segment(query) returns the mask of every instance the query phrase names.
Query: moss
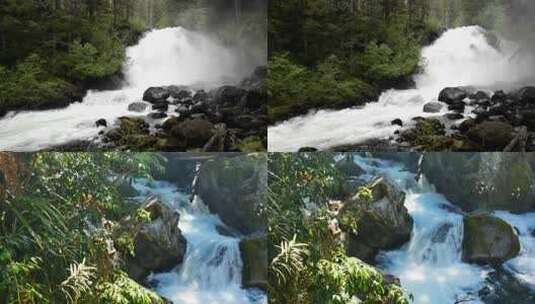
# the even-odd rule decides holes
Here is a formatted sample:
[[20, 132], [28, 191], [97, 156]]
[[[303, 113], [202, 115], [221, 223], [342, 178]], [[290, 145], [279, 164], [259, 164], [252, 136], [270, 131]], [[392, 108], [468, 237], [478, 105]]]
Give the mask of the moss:
[[[465, 216], [464, 221], [463, 256], [463, 258], [469, 262], [486, 263], [502, 262], [517, 255], [520, 250], [520, 243], [511, 225], [499, 218], [484, 214]], [[509, 249], [506, 253], [501, 252], [501, 256], [496, 256], [493, 254], [498, 242], [503, 242], [502, 238], [506, 238], [506, 240], [511, 242]]]
[[261, 138], [257, 136], [251, 136], [246, 138], [241, 141], [240, 142], [238, 146], [239, 150], [245, 152], [262, 152], [266, 151], [266, 149]]

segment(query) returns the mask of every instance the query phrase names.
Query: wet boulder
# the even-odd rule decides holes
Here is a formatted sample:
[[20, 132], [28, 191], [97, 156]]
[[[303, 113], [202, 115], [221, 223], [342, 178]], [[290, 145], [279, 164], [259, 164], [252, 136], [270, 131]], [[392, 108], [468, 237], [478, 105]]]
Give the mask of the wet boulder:
[[365, 171], [357, 165], [354, 161], [352, 155], [348, 154], [344, 157], [344, 158], [336, 162], [335, 166], [337, 170], [347, 177], [354, 177], [362, 175]]
[[438, 192], [443, 193], [446, 198], [455, 205], [461, 207], [464, 211], [485, 210], [491, 211], [496, 210], [505, 210], [513, 212], [524, 212], [535, 211], [535, 196], [532, 192], [532, 186], [535, 181], [529, 155], [518, 153], [427, 153], [424, 158], [422, 164], [422, 171], [430, 182], [435, 186]]
[[143, 95], [143, 100], [146, 101], [153, 103], [159, 102], [167, 100], [170, 96], [170, 93], [168, 89], [164, 87], [151, 87], [145, 91]]
[[213, 136], [214, 130], [214, 125], [210, 122], [206, 120], [200, 119], [188, 119], [171, 128], [170, 134], [174, 137], [180, 141], [188, 148], [202, 148], [209, 139]]
[[485, 214], [479, 214], [466, 216], [463, 221], [464, 227], [464, 233], [462, 245], [462, 257], [464, 261], [471, 263], [497, 265], [515, 257], [520, 252], [520, 244], [518, 236], [512, 226], [500, 218]]
[[257, 212], [264, 202], [267, 189], [267, 162], [264, 154], [250, 154], [219, 158], [205, 162], [201, 167], [198, 179], [197, 192], [202, 199], [213, 213], [218, 214], [222, 221], [228, 226], [246, 235], [265, 231], [265, 222]]
[[519, 90], [517, 94], [520, 101], [521, 102], [525, 104], [535, 104], [535, 87], [531, 86], [529, 87], [525, 87]]
[[468, 95], [465, 89], [457, 87], [449, 87], [442, 90], [439, 95], [438, 100], [446, 103], [449, 104], [457, 103], [463, 101]]
[[98, 127], [107, 127], [107, 121], [104, 119], [101, 119], [97, 120], [95, 124], [97, 128]]
[[157, 272], [168, 271], [183, 261], [186, 252], [187, 242], [178, 226], [180, 216], [178, 212], [156, 199], [152, 199], [144, 204], [141, 208], [147, 211], [150, 215], [150, 220], [147, 222], [143, 222], [131, 227], [134, 238], [135, 246], [134, 255], [127, 260], [127, 270], [130, 276], [138, 281], [142, 281], [150, 272]]
[[163, 112], [166, 112], [168, 110], [169, 106], [169, 104], [165, 101], [163, 102], [158, 102], [153, 104], [152, 106], [152, 110]]
[[166, 118], [168, 115], [164, 112], [152, 112], [154, 113], [150, 113], [146, 116], [148, 117], [155, 120]]
[[475, 101], [476, 104], [484, 104], [489, 102], [490, 100], [490, 95], [483, 91], [478, 91], [476, 92], [477, 93], [471, 94], [469, 98], [474, 101]]
[[357, 257], [368, 262], [373, 262], [377, 253], [381, 250], [385, 250], [397, 248], [409, 241], [413, 225], [413, 221], [404, 205], [405, 193], [383, 178], [378, 178], [371, 184], [372, 196], [371, 201], [364, 201], [356, 195], [346, 203], [340, 212], [340, 218], [348, 217], [351, 218], [351, 214], [355, 212], [359, 214], [357, 226], [358, 230], [357, 234], [349, 233], [346, 245], [348, 255]]
[[403, 123], [401, 119], [395, 119], [391, 121], [391, 125], [394, 125], [403, 126]]
[[174, 86], [168, 86], [167, 89], [169, 92], [171, 97], [173, 97], [175, 99], [181, 100], [192, 97], [192, 94], [188, 87], [182, 86], [176, 86], [172, 85]]
[[193, 100], [195, 103], [199, 102], [203, 102], [203, 103], [208, 101], [209, 99], [209, 94], [207, 93], [203, 90], [198, 90], [193, 96]]
[[441, 103], [437, 102], [428, 102], [430, 103], [426, 103], [423, 108], [423, 112], [430, 113], [435, 113], [440, 112], [440, 111], [442, 108], [443, 107]]
[[240, 242], [240, 252], [243, 263], [242, 276], [242, 285], [247, 288], [259, 288], [267, 291], [268, 283], [268, 267], [267, 244], [267, 238], [265, 234], [262, 235], [257, 235], [243, 238]]
[[490, 150], [494, 151], [497, 150], [502, 151], [513, 138], [513, 129], [512, 125], [504, 122], [496, 121], [486, 121], [476, 125], [469, 130], [466, 134], [469, 139], [476, 143], [480, 145], [486, 150]]
[[505, 102], [507, 98], [507, 94], [503, 91], [501, 90], [497, 91], [496, 91], [491, 98], [491, 102], [492, 104], [501, 103]]
[[246, 90], [233, 86], [222, 86], [214, 91], [213, 93], [216, 104], [224, 104], [237, 105], [241, 101], [242, 97], [246, 94]]
[[148, 104], [143, 102], [135, 102], [128, 105], [128, 111], [135, 112], [143, 112], [148, 108]]

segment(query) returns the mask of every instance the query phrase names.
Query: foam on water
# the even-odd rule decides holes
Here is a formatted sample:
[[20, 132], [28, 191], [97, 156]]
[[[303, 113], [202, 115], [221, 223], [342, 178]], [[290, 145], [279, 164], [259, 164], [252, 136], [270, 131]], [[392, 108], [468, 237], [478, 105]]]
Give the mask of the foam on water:
[[16, 113], [10, 113], [0, 121], [0, 150], [21, 151], [34, 151], [78, 140], [92, 139], [103, 129], [95, 126], [96, 120], [103, 118], [112, 124], [118, 117], [127, 115], [134, 116], [146, 115], [150, 108], [144, 113], [128, 112], [128, 105], [133, 102], [141, 101], [143, 93], [149, 86], [176, 85], [192, 85], [200, 83], [220, 84], [226, 81], [234, 81], [245, 76], [236, 53], [203, 33], [190, 31], [180, 27], [149, 31], [135, 46], [127, 48], [128, 62], [123, 69], [127, 82], [121, 90], [105, 91], [89, 91], [81, 103], [74, 103], [63, 109], [43, 111], [27, 111]]
[[[485, 286], [485, 280], [493, 269], [465, 263], [461, 260], [463, 232], [463, 215], [453, 212], [456, 208], [441, 194], [437, 193], [432, 185], [427, 182], [424, 175], [417, 183], [414, 174], [404, 169], [404, 167], [394, 162], [360, 157], [355, 157], [355, 162], [366, 171], [365, 177], [370, 178], [377, 175], [383, 175], [406, 193], [405, 205], [414, 222], [411, 240], [400, 249], [391, 251], [381, 252], [378, 258], [380, 267], [399, 278], [402, 286], [407, 292], [407, 296], [412, 295], [416, 304], [434, 303], [441, 304], [448, 304], [463, 300], [473, 303], [481, 303], [477, 292]], [[535, 237], [532, 233], [535, 229], [535, 213], [514, 215], [507, 212], [499, 211], [494, 213], [518, 229], [522, 248], [519, 256], [507, 262], [505, 266], [517, 279], [535, 287]]]
[[[499, 51], [489, 44], [484, 30], [476, 25], [451, 29], [446, 32], [430, 46], [423, 49], [421, 54], [424, 67], [422, 73], [414, 77], [416, 85], [414, 89], [402, 90], [390, 90], [383, 92], [377, 102], [367, 104], [360, 108], [352, 108], [336, 111], [322, 110], [294, 118], [268, 128], [269, 141], [268, 146], [270, 151], [296, 151], [302, 147], [312, 147], [323, 149], [343, 145], [360, 143], [367, 140], [378, 138], [382, 139], [391, 136], [398, 126], [392, 126], [390, 122], [394, 119], [401, 118], [406, 125], [413, 117], [420, 116], [425, 117], [438, 115], [423, 112], [423, 104], [437, 100], [440, 90], [449, 86], [461, 86], [492, 87], [498, 84], [512, 86], [529, 78], [533, 73], [530, 69], [533, 58], [530, 54], [514, 55], [519, 48], [502, 39]], [[448, 110], [444, 107], [440, 115]]]
[[175, 186], [166, 182], [151, 182], [143, 180], [135, 184], [136, 189], [141, 192], [142, 196], [151, 195], [156, 195], [165, 203], [180, 213], [179, 227], [187, 241], [187, 249], [183, 263], [170, 272], [151, 274], [148, 279], [157, 281], [156, 292], [177, 304], [267, 304], [267, 297], [257, 289], [241, 289], [242, 276], [242, 263], [239, 246], [240, 238], [221, 235], [217, 230], [218, 226], [225, 227], [218, 216], [209, 213], [208, 209], [201, 199], [197, 197], [190, 203], [188, 194], [178, 192]]

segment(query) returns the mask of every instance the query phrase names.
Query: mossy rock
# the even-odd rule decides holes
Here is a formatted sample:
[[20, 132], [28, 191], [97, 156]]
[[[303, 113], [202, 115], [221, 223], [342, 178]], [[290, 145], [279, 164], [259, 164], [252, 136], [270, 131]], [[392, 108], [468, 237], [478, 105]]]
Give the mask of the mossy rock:
[[268, 285], [268, 267], [267, 244], [267, 239], [265, 235], [261, 235], [259, 236], [249, 237], [241, 240], [240, 245], [240, 250], [243, 263], [242, 276], [242, 282], [243, 286], [249, 288], [254, 287], [266, 290]]
[[497, 265], [515, 257], [520, 252], [520, 243], [517, 235], [513, 227], [502, 219], [486, 214], [467, 215], [464, 219], [464, 234], [462, 246], [462, 257], [464, 261], [471, 263]]

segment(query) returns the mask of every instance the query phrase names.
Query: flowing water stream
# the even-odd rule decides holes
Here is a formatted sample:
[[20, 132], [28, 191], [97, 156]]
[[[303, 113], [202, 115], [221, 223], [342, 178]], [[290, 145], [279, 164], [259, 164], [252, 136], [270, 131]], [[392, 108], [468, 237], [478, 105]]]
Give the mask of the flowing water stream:
[[106, 119], [109, 125], [122, 115], [139, 116], [148, 114], [150, 107], [143, 113], [128, 112], [128, 104], [141, 101], [143, 93], [149, 86], [182, 85], [200, 85], [210, 87], [239, 80], [248, 73], [240, 62], [239, 52], [224, 46], [206, 34], [177, 27], [150, 31], [140, 40], [138, 44], [127, 49], [128, 62], [124, 67], [125, 83], [121, 89], [109, 91], [89, 91], [81, 103], [74, 103], [63, 109], [40, 111], [10, 112], [0, 122], [0, 150], [19, 151], [35, 151], [79, 140], [87, 140], [96, 137], [102, 129], [96, 127], [95, 122], [99, 119]]
[[136, 189], [141, 193], [142, 197], [149, 195], [156, 195], [165, 203], [180, 213], [179, 227], [187, 241], [187, 248], [183, 263], [169, 272], [152, 274], [147, 279], [157, 282], [156, 291], [161, 295], [177, 304], [267, 304], [267, 299], [264, 293], [256, 289], [242, 289], [242, 263], [239, 246], [240, 240], [238, 236], [228, 236], [220, 234], [217, 227], [226, 228], [217, 215], [211, 214], [200, 198], [196, 195], [192, 202], [189, 201], [189, 194], [179, 192], [175, 186], [167, 182], [143, 180], [135, 184]]
[[[269, 128], [269, 151], [296, 151], [302, 147], [314, 147], [320, 149], [325, 149], [343, 145], [357, 144], [372, 139], [381, 139], [390, 137], [399, 127], [390, 125], [392, 120], [399, 118], [406, 124], [414, 117], [419, 116], [425, 117], [446, 114], [447, 108], [443, 108], [441, 113], [423, 113], [423, 104], [437, 100], [440, 90], [449, 86], [472, 86], [484, 89], [514, 87], [521, 85], [528, 79], [533, 77], [533, 72], [530, 66], [534, 59], [531, 54], [517, 54], [518, 46], [505, 40], [500, 40], [499, 50], [489, 44], [485, 30], [478, 26], [469, 26], [449, 30], [431, 45], [421, 51], [423, 71], [414, 77], [415, 88], [406, 90], [390, 90], [383, 92], [378, 101], [358, 108], [351, 108], [340, 110], [322, 110], [293, 118]], [[470, 107], [467, 107], [465, 114], [469, 115]]]
[[[406, 192], [405, 206], [414, 222], [411, 240], [400, 249], [381, 253], [378, 258], [380, 268], [400, 278], [402, 287], [407, 290], [407, 295], [412, 294], [414, 298], [414, 303], [421, 304], [431, 303], [436, 304], [470, 303], [483, 303], [478, 294], [479, 290], [488, 285], [493, 268], [464, 263], [461, 259], [463, 232], [463, 215], [457, 212], [458, 208], [454, 207], [444, 196], [436, 192], [433, 186], [427, 182], [423, 175], [418, 183], [414, 174], [406, 170], [401, 165], [388, 161], [357, 157], [355, 162], [367, 172], [368, 178], [378, 175], [382, 175]], [[503, 219], [515, 227], [520, 235], [521, 251], [517, 257], [508, 261], [504, 265], [505, 270], [528, 289], [532, 290], [532, 294], [535, 298], [535, 213], [517, 215], [502, 211], [496, 211], [495, 215]], [[494, 303], [512, 303], [525, 304], [530, 303], [528, 299], [511, 299], [503, 298]]]

